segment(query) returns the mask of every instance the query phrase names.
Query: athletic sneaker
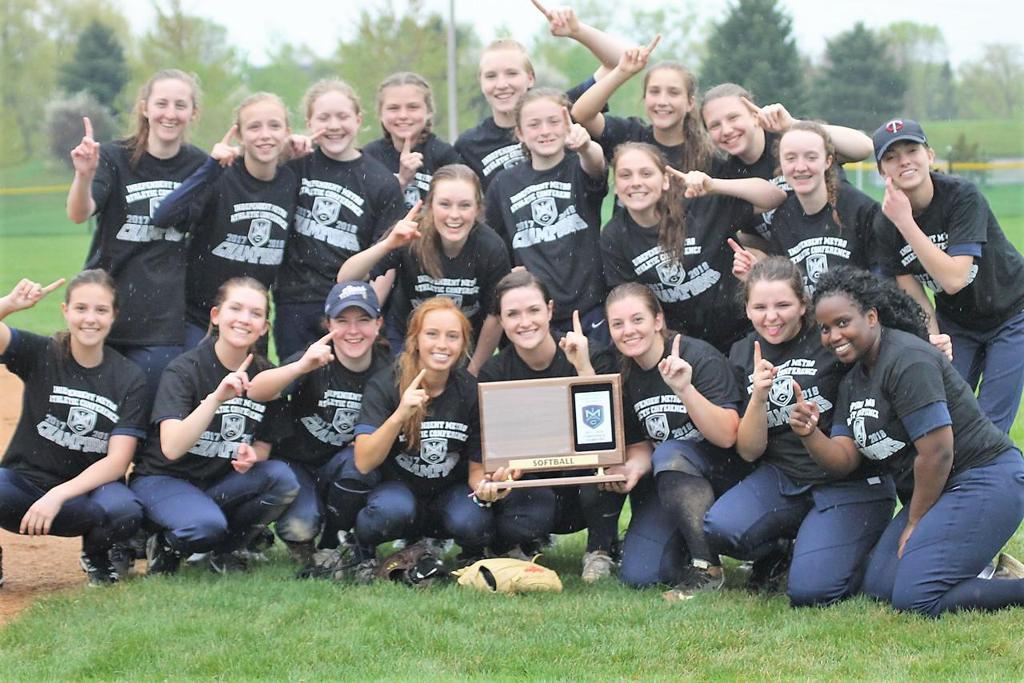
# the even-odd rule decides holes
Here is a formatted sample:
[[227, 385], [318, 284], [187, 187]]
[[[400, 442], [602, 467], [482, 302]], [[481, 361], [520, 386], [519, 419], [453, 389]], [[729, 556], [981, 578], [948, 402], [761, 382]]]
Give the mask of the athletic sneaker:
[[296, 562], [301, 567], [305, 567], [311, 563], [315, 550], [315, 545], [313, 541], [297, 542], [293, 542], [285, 541], [285, 545], [292, 560]]
[[211, 552], [209, 558], [209, 566], [212, 571], [219, 574], [223, 574], [243, 572], [248, 569], [248, 563], [245, 555], [241, 552], [236, 551], [234, 552]]
[[134, 551], [128, 546], [124, 544], [115, 544], [109, 550], [108, 555], [110, 563], [119, 577], [126, 577], [134, 571], [135, 558]]
[[589, 551], [583, 556], [581, 578], [586, 583], [593, 583], [610, 576], [614, 563], [608, 552], [601, 550]]
[[355, 583], [363, 585], [370, 584], [374, 579], [374, 575], [378, 565], [378, 561], [375, 557], [364, 560], [360, 562], [350, 569], [348, 575]]
[[148, 561], [147, 575], [165, 574], [169, 575], [177, 573], [182, 556], [167, 544], [162, 533], [158, 532], [148, 538], [146, 544], [146, 557]]
[[724, 586], [725, 580], [724, 569], [720, 566], [715, 566], [703, 561], [695, 560], [689, 568], [683, 580], [672, 589], [663, 593], [663, 598], [671, 602], [679, 602], [691, 599], [702, 593], [718, 591]]
[[754, 561], [746, 583], [747, 590], [758, 593], [777, 594], [782, 591], [792, 559], [793, 542], [788, 539], [781, 539], [776, 542], [776, 547], [764, 556]]
[[349, 572], [357, 563], [353, 546], [346, 543], [342, 543], [336, 548], [321, 549], [314, 552], [309, 561], [295, 576], [301, 579], [318, 578], [339, 581], [346, 579]]
[[1023, 563], [1007, 553], [1003, 552], [999, 556], [997, 561], [993, 578], [998, 579], [1008, 579], [1012, 580], [1019, 579], [1024, 579], [1024, 563]]
[[83, 551], [80, 556], [80, 565], [88, 577], [88, 586], [93, 587], [106, 586], [117, 582], [120, 578], [109, 558], [109, 550], [95, 553], [88, 553]]

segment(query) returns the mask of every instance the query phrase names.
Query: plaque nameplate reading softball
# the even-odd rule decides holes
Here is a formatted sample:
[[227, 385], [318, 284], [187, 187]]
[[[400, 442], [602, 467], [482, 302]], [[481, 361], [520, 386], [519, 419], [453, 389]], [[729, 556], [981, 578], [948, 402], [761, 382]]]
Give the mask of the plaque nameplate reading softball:
[[601, 483], [626, 480], [623, 475], [593, 474], [596, 469], [623, 463], [625, 459], [621, 388], [621, 380], [618, 374], [571, 377], [479, 383], [482, 461], [486, 472], [491, 473], [501, 467], [520, 470], [525, 474], [582, 470], [580, 476], [534, 477], [500, 483], [501, 488]]

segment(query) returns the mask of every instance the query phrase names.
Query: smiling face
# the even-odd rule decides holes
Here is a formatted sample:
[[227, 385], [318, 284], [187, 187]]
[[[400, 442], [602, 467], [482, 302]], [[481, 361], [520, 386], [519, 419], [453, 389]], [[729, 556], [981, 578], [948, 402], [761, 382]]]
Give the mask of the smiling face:
[[166, 78], [153, 82], [149, 95], [142, 103], [142, 115], [147, 119], [149, 126], [148, 144], [153, 147], [163, 147], [182, 143], [187, 127], [196, 114], [193, 87], [188, 83], [176, 78]]
[[778, 344], [791, 340], [799, 334], [807, 307], [799, 298], [789, 282], [784, 280], [761, 280], [753, 283], [750, 287], [746, 305], [746, 314], [757, 333], [769, 343]]
[[323, 133], [317, 140], [322, 151], [329, 157], [336, 160], [347, 161], [359, 156], [355, 146], [357, 134], [362, 123], [362, 116], [358, 112], [356, 105], [350, 97], [338, 90], [328, 90], [315, 99], [310, 108], [310, 115], [307, 125], [312, 134]]
[[833, 161], [833, 157], [826, 153], [825, 142], [818, 134], [807, 130], [791, 130], [781, 138], [779, 146], [780, 165], [786, 181], [799, 196], [811, 196], [820, 194], [823, 200], [827, 192], [825, 181], [825, 173]]
[[534, 79], [528, 70], [525, 56], [520, 50], [513, 48], [501, 48], [485, 51], [480, 59], [479, 79], [481, 90], [494, 115], [511, 116], [516, 104], [523, 93], [534, 85]]
[[453, 247], [460, 247], [464, 245], [477, 219], [480, 207], [477, 200], [478, 192], [472, 182], [460, 179], [436, 180], [432, 192], [431, 208], [434, 226], [443, 242]]
[[287, 121], [287, 114], [279, 102], [266, 98], [253, 103], [240, 110], [238, 117], [239, 133], [246, 156], [262, 163], [276, 163], [281, 154], [290, 131]]
[[392, 85], [382, 90], [380, 96], [379, 116], [383, 127], [390, 134], [398, 149], [402, 147], [405, 140], [411, 137], [414, 143], [418, 140], [432, 114], [429, 110], [425, 93], [422, 87], [413, 84]]
[[619, 200], [627, 209], [633, 218], [643, 225], [653, 224], [652, 220], [656, 219], [655, 208], [663, 193], [669, 189], [669, 177], [650, 154], [638, 149], [631, 149], [618, 155], [615, 161], [614, 174], [615, 192]]
[[103, 345], [115, 318], [114, 303], [114, 293], [105, 286], [94, 283], [86, 283], [77, 286], [70, 292], [67, 302], [60, 304], [73, 343], [85, 348], [94, 348]]
[[877, 351], [881, 328], [876, 310], [872, 308], [865, 312], [861, 311], [855, 301], [845, 294], [834, 294], [823, 298], [816, 304], [815, 315], [819, 326], [822, 345], [832, 351], [841, 362], [849, 364], [861, 359], [873, 357]]
[[243, 349], [248, 349], [254, 344], [268, 331], [267, 314], [267, 298], [265, 293], [247, 286], [231, 286], [225, 294], [224, 301], [211, 309], [211, 321], [218, 329], [219, 338], [232, 347]]
[[361, 308], [354, 306], [342, 310], [337, 317], [329, 318], [327, 322], [328, 329], [333, 335], [333, 341], [336, 352], [345, 357], [354, 361], [365, 359], [372, 351], [373, 345], [377, 338], [383, 322], [382, 318], [375, 318]]
[[463, 334], [463, 327], [458, 314], [451, 310], [436, 310], [428, 312], [424, 317], [421, 328], [416, 338], [420, 365], [429, 370], [441, 372], [453, 369], [459, 361], [466, 344]]
[[722, 150], [729, 154], [742, 158], [750, 156], [755, 148], [760, 130], [755, 118], [738, 96], [724, 96], [707, 101], [703, 104], [702, 113], [706, 127], [714, 143]]
[[891, 178], [895, 186], [905, 192], [910, 192], [931, 181], [929, 173], [931, 165], [934, 161], [934, 153], [932, 149], [920, 143], [911, 141], [899, 141], [892, 144], [885, 152], [879, 162], [879, 170], [883, 177]]
[[661, 333], [664, 328], [664, 319], [662, 314], [652, 312], [642, 298], [635, 296], [624, 296], [607, 305], [606, 312], [611, 338], [619, 352], [635, 361], [643, 368], [652, 367], [660, 358], [664, 348]]
[[655, 129], [666, 130], [681, 129], [685, 116], [695, 107], [694, 99], [688, 93], [687, 76], [682, 71], [672, 68], [661, 68], [650, 71], [646, 78], [644, 97], [644, 106], [647, 117]]
[[522, 106], [516, 128], [517, 137], [526, 147], [535, 161], [559, 161], [564, 154], [565, 140], [568, 134], [568, 123], [563, 106], [559, 103], [546, 97], [541, 97]]
[[517, 348], [524, 351], [530, 351], [543, 344], [550, 335], [550, 323], [553, 313], [553, 301], [545, 302], [543, 294], [538, 287], [532, 286], [512, 288], [503, 294], [500, 301], [500, 323], [510, 342]]

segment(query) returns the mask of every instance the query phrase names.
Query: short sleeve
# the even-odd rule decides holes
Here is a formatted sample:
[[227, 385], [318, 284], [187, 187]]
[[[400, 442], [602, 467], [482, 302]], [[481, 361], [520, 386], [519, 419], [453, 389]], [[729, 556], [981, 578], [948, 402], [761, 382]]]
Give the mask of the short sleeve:
[[925, 356], [893, 368], [886, 376], [884, 390], [888, 396], [891, 407], [900, 419], [928, 405], [947, 400], [942, 374], [942, 369], [937, 358], [933, 356]]
[[196, 378], [189, 376], [186, 365], [179, 364], [168, 367], [162, 374], [154, 401], [151, 420], [154, 425], [167, 419], [183, 419], [189, 415], [199, 403], [196, 397]]
[[989, 211], [984, 199], [975, 186], [965, 182], [959, 185], [959, 190], [953, 201], [947, 221], [948, 244], [951, 251], [956, 245], [971, 244], [984, 244], [987, 240], [988, 218]]
[[145, 378], [142, 372], [132, 365], [130, 368], [131, 372], [128, 379], [129, 387], [122, 398], [119, 408], [119, 420], [111, 431], [111, 435], [128, 435], [141, 439], [145, 439], [147, 427]]
[[91, 186], [91, 195], [96, 207], [96, 213], [102, 213], [108, 202], [113, 189], [117, 185], [118, 169], [115, 156], [122, 151], [114, 144], [103, 144], [101, 148], [99, 162]]
[[397, 388], [393, 387], [394, 373], [388, 369], [371, 378], [365, 389], [363, 394], [360, 418], [355, 430], [356, 435], [373, 433], [378, 428], [393, 414], [398, 405], [398, 400]]
[[31, 376], [45, 356], [53, 339], [10, 327], [10, 341], [4, 353], [0, 355], [0, 363], [5, 364], [8, 370], [23, 380]]
[[723, 407], [736, 408], [741, 401], [741, 396], [735, 380], [733, 371], [729, 363], [723, 355], [708, 348], [694, 366], [692, 384], [707, 400], [717, 406]]

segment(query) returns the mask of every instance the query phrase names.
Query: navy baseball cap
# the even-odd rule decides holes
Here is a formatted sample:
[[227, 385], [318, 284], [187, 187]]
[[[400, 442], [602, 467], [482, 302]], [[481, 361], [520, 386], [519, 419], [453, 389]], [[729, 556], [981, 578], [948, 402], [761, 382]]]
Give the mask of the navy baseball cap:
[[367, 282], [354, 280], [335, 284], [331, 290], [325, 302], [325, 313], [328, 318], [335, 318], [348, 307], [357, 307], [365, 311], [375, 318], [379, 318], [381, 314], [379, 301], [373, 288]]
[[877, 129], [873, 135], [873, 143], [876, 162], [879, 162], [886, 151], [893, 143], [904, 140], [908, 140], [927, 145], [927, 139], [921, 126], [916, 121], [909, 119], [894, 119], [887, 122]]

